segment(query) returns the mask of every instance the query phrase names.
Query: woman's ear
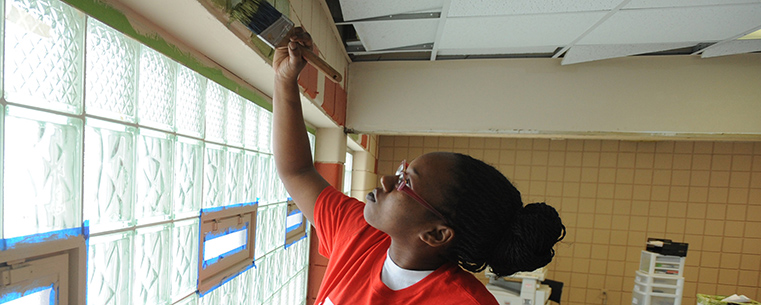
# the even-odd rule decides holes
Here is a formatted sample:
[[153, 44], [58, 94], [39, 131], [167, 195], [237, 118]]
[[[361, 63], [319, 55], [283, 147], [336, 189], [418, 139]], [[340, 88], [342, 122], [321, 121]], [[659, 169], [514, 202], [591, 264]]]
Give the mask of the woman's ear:
[[450, 226], [439, 224], [427, 231], [421, 233], [420, 238], [422, 241], [430, 246], [435, 248], [449, 245], [454, 239], [455, 232]]

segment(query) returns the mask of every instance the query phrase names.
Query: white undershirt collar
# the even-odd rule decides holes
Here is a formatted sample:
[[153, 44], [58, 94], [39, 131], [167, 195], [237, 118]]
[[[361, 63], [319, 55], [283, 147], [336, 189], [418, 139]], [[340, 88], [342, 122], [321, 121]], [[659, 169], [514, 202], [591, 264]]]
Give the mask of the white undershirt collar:
[[390, 257], [388, 251], [382, 269], [381, 279], [384, 284], [392, 290], [400, 290], [411, 286], [418, 282], [434, 271], [432, 270], [426, 270], [422, 271], [405, 269], [398, 266]]

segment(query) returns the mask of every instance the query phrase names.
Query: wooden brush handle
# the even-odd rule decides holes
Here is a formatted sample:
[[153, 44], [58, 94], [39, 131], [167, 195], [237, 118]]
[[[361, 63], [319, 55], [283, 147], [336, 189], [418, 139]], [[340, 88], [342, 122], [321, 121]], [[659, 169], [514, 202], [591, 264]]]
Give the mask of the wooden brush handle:
[[329, 64], [315, 54], [310, 50], [300, 44], [297, 44], [301, 50], [302, 56], [305, 60], [314, 66], [320, 71], [328, 75], [331, 80], [339, 84], [342, 80], [342, 77], [340, 73], [329, 65]]

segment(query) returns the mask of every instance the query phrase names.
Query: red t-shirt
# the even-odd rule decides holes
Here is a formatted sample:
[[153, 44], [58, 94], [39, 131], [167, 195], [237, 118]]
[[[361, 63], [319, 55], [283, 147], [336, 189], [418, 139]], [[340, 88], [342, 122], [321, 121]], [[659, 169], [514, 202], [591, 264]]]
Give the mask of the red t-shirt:
[[316, 304], [321, 305], [406, 304], [429, 304], [444, 305], [449, 304], [498, 305], [497, 301], [488, 291], [483, 284], [470, 273], [462, 269], [456, 263], [448, 263], [440, 267], [420, 281], [404, 289], [393, 291], [381, 281], [381, 271], [391, 239], [388, 235], [370, 226], [365, 220], [363, 215], [364, 203], [341, 193], [332, 187], [327, 187], [319, 196], [316, 202], [314, 217], [320, 242], [319, 253], [329, 258], [329, 263], [318, 294]]

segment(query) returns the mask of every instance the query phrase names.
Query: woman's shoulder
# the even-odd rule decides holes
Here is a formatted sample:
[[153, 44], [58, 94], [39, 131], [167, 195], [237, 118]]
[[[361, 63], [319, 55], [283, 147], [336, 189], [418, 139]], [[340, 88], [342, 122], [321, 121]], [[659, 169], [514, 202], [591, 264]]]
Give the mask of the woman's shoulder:
[[[459, 299], [458, 304], [491, 305], [497, 305], [498, 303], [494, 296], [488, 291], [483, 283], [476, 278], [474, 274], [463, 269], [454, 263], [450, 263], [442, 267], [446, 270], [440, 275], [446, 278], [436, 279], [442, 289], [447, 290], [450, 299], [454, 300], [455, 295]], [[440, 283], [449, 283], [447, 286]]]

